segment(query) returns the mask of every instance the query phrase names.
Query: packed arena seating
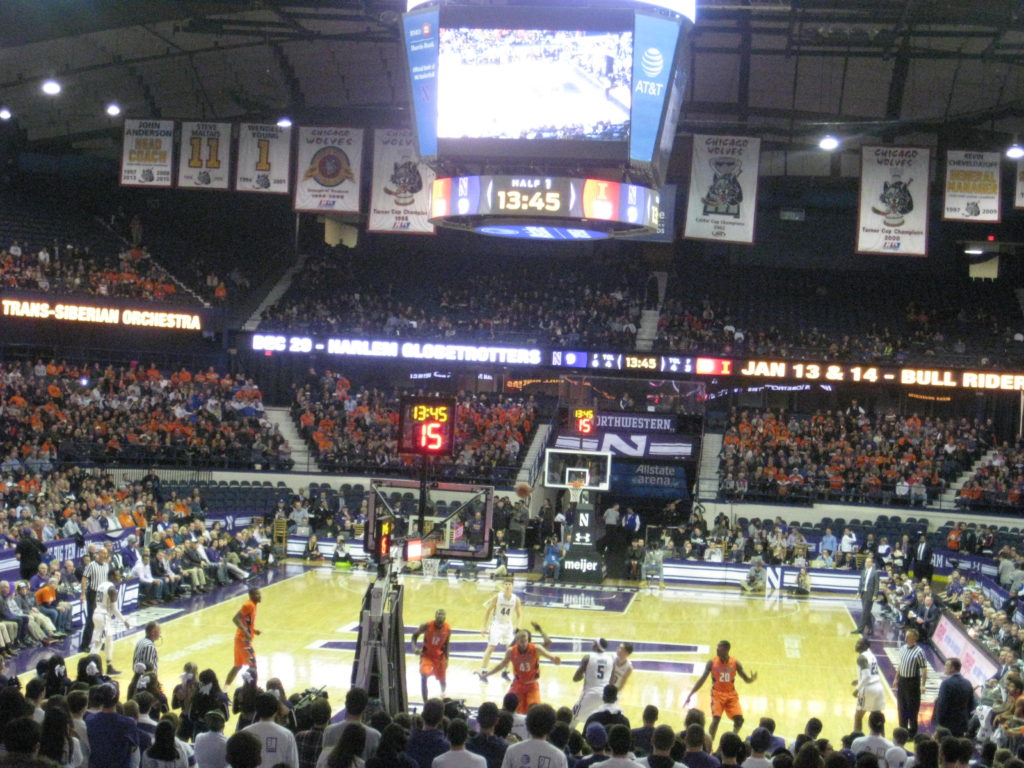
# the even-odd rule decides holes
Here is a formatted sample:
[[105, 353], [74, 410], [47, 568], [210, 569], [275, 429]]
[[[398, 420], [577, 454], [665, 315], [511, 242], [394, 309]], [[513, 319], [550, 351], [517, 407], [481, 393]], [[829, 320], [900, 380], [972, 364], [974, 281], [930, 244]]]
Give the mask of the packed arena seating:
[[761, 270], [753, 280], [750, 271], [718, 267], [702, 271], [699, 283], [682, 275], [670, 279], [668, 295], [661, 315], [657, 346], [664, 350], [772, 358], [835, 360], [878, 363], [931, 362], [976, 367], [1017, 364], [1024, 360], [1024, 321], [1010, 281], [973, 280], [924, 272], [834, 273], [777, 268]]
[[495, 340], [569, 347], [633, 348], [643, 300], [644, 273], [637, 261], [620, 256], [604, 259], [530, 259], [515, 264], [515, 274], [529, 274], [529, 281], [518, 280], [503, 262], [456, 253], [445, 260], [405, 253], [377, 253], [346, 257], [333, 252], [310, 257], [280, 301], [265, 312], [260, 327], [265, 330], [304, 330], [309, 332], [362, 334], [366, 336], [450, 339], [465, 341]]
[[[398, 417], [401, 392], [353, 386], [341, 372], [325, 371], [297, 389], [292, 414], [302, 435], [307, 441], [321, 468], [331, 472], [344, 471], [352, 473], [411, 472], [416, 466], [398, 454]], [[456, 456], [450, 460], [438, 460], [437, 471], [444, 477], [485, 481], [506, 485], [512, 484], [539, 415], [538, 404], [531, 398], [514, 398], [502, 395], [460, 394], [457, 400]]]
[[1024, 489], [1024, 452], [1019, 442], [1015, 447], [1003, 446], [977, 468], [972, 476], [958, 493], [957, 503], [964, 509], [993, 511], [1018, 510], [1022, 507], [1022, 489]]
[[789, 503], [805, 503], [818, 499], [856, 503], [925, 506], [995, 443], [992, 421], [921, 418], [917, 413], [897, 414], [893, 408], [882, 414], [869, 414], [854, 401], [845, 411], [817, 412], [809, 416], [733, 409], [724, 437], [720, 465], [720, 491], [726, 499], [783, 501]]
[[3, 427], [0, 448], [4, 456], [0, 471], [45, 471], [62, 462], [137, 465], [159, 464], [233, 468], [291, 468], [290, 450], [285, 440], [263, 415], [260, 387], [243, 376], [233, 376], [212, 370], [163, 372], [151, 364], [135, 364], [120, 367], [39, 360], [33, 363], [0, 363], [3, 405], [0, 417]]

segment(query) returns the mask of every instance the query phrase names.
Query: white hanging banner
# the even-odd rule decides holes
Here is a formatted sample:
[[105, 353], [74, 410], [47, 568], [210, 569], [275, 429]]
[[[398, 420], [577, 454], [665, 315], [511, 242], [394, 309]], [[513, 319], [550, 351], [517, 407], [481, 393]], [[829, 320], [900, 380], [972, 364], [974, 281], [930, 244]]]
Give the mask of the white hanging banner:
[[758, 138], [730, 136], [694, 135], [688, 201], [684, 235], [688, 239], [747, 244], [752, 244], [754, 239], [760, 146]]
[[947, 150], [943, 219], [950, 221], [995, 222], [1001, 221], [1000, 188], [1001, 153], [997, 152], [984, 152]]
[[1024, 159], [1017, 161], [1016, 168], [1015, 198], [1014, 207], [1018, 209], [1024, 208]]
[[183, 122], [179, 144], [178, 176], [177, 183], [179, 187], [189, 188], [225, 190], [229, 188], [231, 175], [230, 170], [231, 124], [215, 122]]
[[434, 234], [436, 228], [428, 221], [431, 211], [430, 198], [435, 175], [430, 168], [418, 160], [415, 144], [415, 139], [411, 130], [393, 129], [376, 129], [374, 133], [374, 145], [371, 205], [367, 231]]
[[857, 253], [927, 256], [928, 197], [930, 150], [926, 148], [901, 146], [863, 146], [862, 151], [862, 162], [858, 216]]
[[359, 213], [363, 140], [363, 129], [332, 126], [300, 127], [296, 163], [296, 177], [294, 209], [300, 212], [332, 212]]
[[120, 184], [124, 186], [151, 187], [171, 187], [173, 183], [173, 164], [172, 166], [174, 124], [173, 120], [153, 120], [125, 119], [124, 126]]
[[237, 191], [280, 194], [287, 194], [289, 190], [291, 147], [291, 128], [283, 128], [276, 125], [243, 123], [239, 125], [237, 169], [235, 187]]

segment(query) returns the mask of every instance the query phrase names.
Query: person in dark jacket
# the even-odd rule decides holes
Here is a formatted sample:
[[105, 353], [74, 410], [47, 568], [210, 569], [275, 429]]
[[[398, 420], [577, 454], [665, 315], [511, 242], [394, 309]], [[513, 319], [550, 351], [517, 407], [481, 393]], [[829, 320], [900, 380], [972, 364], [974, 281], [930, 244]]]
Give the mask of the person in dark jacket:
[[949, 657], [945, 663], [946, 678], [940, 685], [933, 712], [933, 725], [948, 728], [954, 737], [962, 737], [966, 734], [970, 717], [976, 705], [976, 701], [973, 688], [970, 682], [961, 675], [961, 660], [955, 657]]

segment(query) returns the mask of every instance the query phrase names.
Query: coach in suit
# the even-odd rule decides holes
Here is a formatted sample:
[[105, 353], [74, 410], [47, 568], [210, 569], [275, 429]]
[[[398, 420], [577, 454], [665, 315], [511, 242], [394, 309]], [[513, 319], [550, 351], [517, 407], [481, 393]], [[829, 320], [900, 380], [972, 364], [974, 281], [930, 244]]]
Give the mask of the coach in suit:
[[922, 533], [917, 544], [912, 548], [912, 568], [915, 579], [925, 579], [930, 583], [933, 575], [932, 556], [932, 549], [927, 540], [926, 535]]
[[923, 641], [928, 641], [935, 629], [941, 616], [941, 612], [939, 607], [935, 602], [933, 596], [929, 594], [925, 596], [923, 603], [918, 610], [916, 617], [914, 621]]
[[880, 583], [878, 570], [875, 566], [874, 556], [870, 554], [864, 559], [863, 570], [860, 577], [858, 592], [862, 606], [862, 617], [859, 625], [851, 634], [861, 633], [869, 635], [873, 632], [874, 624], [872, 609], [878, 593]]
[[933, 711], [933, 725], [947, 727], [955, 737], [962, 737], [966, 734], [970, 717], [976, 705], [976, 701], [972, 684], [961, 675], [961, 661], [955, 657], [949, 657], [945, 663], [946, 678], [940, 685]]

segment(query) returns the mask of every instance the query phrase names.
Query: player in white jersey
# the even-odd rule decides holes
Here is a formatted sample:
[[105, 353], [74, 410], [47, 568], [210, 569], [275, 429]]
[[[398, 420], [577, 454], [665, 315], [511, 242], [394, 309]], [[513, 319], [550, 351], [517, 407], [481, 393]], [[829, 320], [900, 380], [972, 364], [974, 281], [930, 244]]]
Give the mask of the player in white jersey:
[[619, 644], [615, 654], [615, 662], [612, 675], [611, 684], [615, 686], [620, 694], [625, 685], [633, 670], [629, 657], [634, 651], [632, 643], [624, 642]]
[[[493, 652], [496, 646], [502, 646], [509, 647], [513, 640], [516, 627], [520, 626], [522, 615], [522, 606], [520, 598], [512, 593], [513, 584], [511, 580], [504, 580], [501, 591], [489, 600], [485, 606], [484, 627], [481, 633], [488, 638], [482, 662], [482, 668], [486, 670]], [[503, 676], [507, 675], [506, 671]]]
[[583, 722], [602, 705], [604, 687], [610, 683], [616, 660], [616, 653], [608, 651], [607, 639], [600, 638], [595, 640], [591, 651], [582, 658], [574, 674], [573, 680], [576, 682], [583, 681], [583, 689], [579, 699], [572, 709], [573, 716], [571, 728]]
[[866, 712], [883, 711], [885, 707], [885, 692], [876, 657], [870, 649], [870, 642], [863, 637], [857, 640], [855, 649], [859, 654], [857, 658], [858, 678], [852, 684], [856, 687], [854, 693], [857, 699], [855, 715], [854, 731], [862, 732], [863, 719]]

